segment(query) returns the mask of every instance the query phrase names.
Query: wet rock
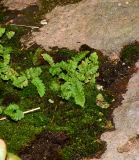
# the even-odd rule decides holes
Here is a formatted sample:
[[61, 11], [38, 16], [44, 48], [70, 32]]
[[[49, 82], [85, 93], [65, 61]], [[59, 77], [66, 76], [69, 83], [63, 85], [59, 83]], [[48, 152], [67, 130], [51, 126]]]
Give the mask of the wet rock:
[[139, 0], [128, 0], [128, 4], [126, 0], [121, 0], [119, 6], [119, 0], [84, 0], [79, 3], [69, 5], [61, 7], [59, 6], [46, 15], [45, 18], [48, 23], [47, 25], [42, 27], [39, 32], [33, 33], [33, 37], [28, 45], [34, 42], [42, 46], [48, 51], [51, 47], [58, 46], [59, 48], [66, 47], [70, 49], [74, 49], [78, 50], [82, 44], [86, 44], [91, 47], [102, 51], [103, 53], [108, 54], [112, 53], [113, 55], [118, 54], [122, 47], [127, 44], [139, 39], [139, 32], [138, 28], [139, 24]]
[[21, 10], [27, 8], [28, 6], [35, 5], [36, 4], [38, 0], [2, 0], [2, 2], [1, 3], [6, 7], [11, 10]]
[[136, 66], [138, 70], [137, 72], [133, 74], [132, 78], [130, 79], [127, 87], [127, 91], [123, 96], [124, 100], [122, 101], [122, 105], [115, 109], [113, 114], [115, 126], [115, 130], [113, 131], [102, 134], [101, 139], [107, 142], [107, 149], [100, 159], [98, 160], [138, 160], [139, 158], [139, 137], [138, 139], [139, 131], [139, 61], [138, 63], [137, 61]]

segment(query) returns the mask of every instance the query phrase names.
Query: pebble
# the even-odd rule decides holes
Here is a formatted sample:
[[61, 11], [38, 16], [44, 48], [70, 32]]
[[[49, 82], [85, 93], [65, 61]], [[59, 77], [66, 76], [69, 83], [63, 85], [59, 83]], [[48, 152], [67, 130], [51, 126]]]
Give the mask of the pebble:
[[123, 65], [125, 65], [124, 61], [122, 64]]
[[49, 99], [48, 102], [52, 104], [55, 102], [51, 99]]
[[43, 25], [47, 25], [48, 23], [45, 19], [43, 21], [42, 19], [40, 23]]

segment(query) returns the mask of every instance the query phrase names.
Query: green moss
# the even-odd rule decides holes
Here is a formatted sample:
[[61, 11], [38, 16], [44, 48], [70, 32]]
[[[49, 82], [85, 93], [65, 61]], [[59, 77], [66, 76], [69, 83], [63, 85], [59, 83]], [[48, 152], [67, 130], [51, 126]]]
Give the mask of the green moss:
[[[41, 110], [37, 112], [25, 115], [25, 118], [22, 120], [18, 122], [14, 122], [10, 120], [8, 120], [0, 121], [0, 138], [1, 138], [5, 139], [8, 145], [8, 150], [12, 152], [17, 152], [18, 150], [26, 145], [33, 139], [34, 139], [36, 134], [38, 134], [45, 129], [48, 122], [48, 120], [46, 116], [45, 116], [43, 112], [43, 108], [44, 104], [42, 103], [43, 101], [40, 103], [39, 98], [41, 98], [37, 95], [36, 91], [34, 94], [34, 89], [29, 88], [33, 91], [29, 93], [31, 94], [26, 95], [22, 90], [18, 90], [8, 83], [6, 83], [2, 81], [0, 81], [1, 90], [4, 91], [0, 98], [0, 105], [5, 105], [6, 108], [8, 101], [10, 101], [10, 103], [15, 103], [15, 99], [18, 95], [18, 99], [20, 97], [17, 102], [17, 103], [23, 111], [27, 111], [27, 110], [39, 107], [41, 107]], [[5, 100], [5, 103], [3, 104], [3, 100]], [[13, 97], [11, 96], [15, 96], [15, 98], [11, 98]]]
[[82, 109], [78, 106], [71, 102], [64, 101], [54, 95], [52, 96], [51, 94], [51, 99], [55, 102], [54, 104], [50, 104], [46, 106], [46, 116], [48, 117], [49, 121], [48, 126], [47, 124], [47, 129], [54, 132], [61, 131], [65, 132], [69, 135], [70, 139], [69, 144], [64, 147], [62, 151], [60, 151], [60, 154], [62, 154], [65, 160], [81, 159], [81, 157], [89, 156], [94, 154], [104, 148], [104, 143], [99, 140], [99, 138], [100, 134], [104, 131], [108, 121], [107, 120], [106, 118], [108, 114], [108, 110], [104, 109], [99, 108], [101, 107], [96, 106], [95, 99], [97, 93], [94, 89], [89, 86], [88, 85], [86, 94], [87, 98], [87, 103], [86, 101], [85, 109]]
[[134, 64], [137, 60], [138, 58], [139, 60], [139, 43], [135, 42], [137, 43], [135, 43], [125, 46], [121, 52], [121, 60], [127, 64], [129, 65]]
[[8, 120], [2, 121], [1, 120], [0, 127], [0, 138], [1, 138], [5, 139], [8, 145], [8, 150], [11, 152], [16, 152], [22, 147], [26, 144], [30, 142], [30, 140], [34, 138], [36, 134], [40, 133], [46, 127], [47, 121], [46, 117], [44, 117], [43, 113], [39, 112], [37, 113], [35, 113], [24, 116], [26, 117], [21, 121], [16, 123]]
[[36, 134], [38, 134], [45, 129], [48, 121], [47, 117], [44, 115], [43, 110], [44, 103], [43, 99], [40, 103], [40, 98], [38, 95], [38, 94], [32, 85], [27, 88], [24, 90], [17, 89], [12, 86], [10, 81], [7, 82], [0, 80], [0, 93], [1, 91], [0, 98], [0, 105], [1, 105], [5, 107], [10, 103], [14, 103], [18, 104], [23, 111], [27, 111], [27, 110], [39, 107], [41, 107], [41, 110], [37, 112], [25, 115], [25, 117], [22, 121], [16, 122], [9, 120], [0, 121], [0, 138], [2, 138], [7, 141], [8, 146], [8, 150], [12, 152], [17, 152], [18, 150], [26, 145], [33, 139], [34, 139]]

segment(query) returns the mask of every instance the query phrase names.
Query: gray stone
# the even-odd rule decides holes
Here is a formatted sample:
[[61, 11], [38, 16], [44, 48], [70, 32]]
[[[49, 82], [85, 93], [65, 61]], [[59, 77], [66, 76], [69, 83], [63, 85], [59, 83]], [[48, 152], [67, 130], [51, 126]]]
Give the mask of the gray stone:
[[40, 28], [39, 32], [35, 32], [31, 35], [34, 37], [30, 39], [28, 45], [35, 42], [43, 47], [48, 50], [52, 47], [56, 46], [61, 47], [66, 47], [70, 49], [74, 49], [78, 50], [82, 44], [86, 44], [93, 48], [100, 50], [104, 53], [108, 54], [112, 53], [117, 55], [123, 46], [132, 42], [139, 39], [139, 0], [128, 0], [128, 2], [125, 0], [118, 0], [84, 0], [79, 3], [67, 5], [62, 7], [59, 6], [46, 15], [45, 17], [48, 23], [47, 25]]

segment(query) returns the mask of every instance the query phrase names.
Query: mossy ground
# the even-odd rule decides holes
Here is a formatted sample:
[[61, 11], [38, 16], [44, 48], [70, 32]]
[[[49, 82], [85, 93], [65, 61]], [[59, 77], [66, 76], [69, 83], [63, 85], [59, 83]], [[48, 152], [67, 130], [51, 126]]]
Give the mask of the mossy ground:
[[129, 65], [134, 65], [134, 64], [139, 58], [139, 43], [137, 42], [133, 42], [135, 43], [132, 43], [124, 47], [121, 52], [121, 60], [125, 63]]
[[[101, 108], [96, 105], [96, 96], [98, 92], [97, 90], [90, 86], [86, 86], [86, 99], [87, 97], [85, 108], [83, 109], [73, 103], [72, 100], [69, 102], [63, 100], [54, 92], [50, 91], [50, 82], [52, 79], [48, 71], [48, 64], [38, 64], [42, 67], [43, 73], [41, 76], [41, 78], [46, 85], [46, 93], [44, 97], [40, 98], [34, 86], [30, 85], [22, 90], [14, 88], [8, 80], [8, 82], [0, 81], [0, 90], [1, 94], [0, 99], [0, 104], [6, 107], [9, 103], [15, 103], [19, 105], [23, 111], [41, 106], [41, 110], [37, 112], [25, 115], [24, 119], [18, 122], [14, 122], [8, 119], [0, 122], [0, 137], [6, 140], [8, 147], [9, 151], [17, 153], [20, 149], [24, 147], [35, 138], [35, 136], [45, 130], [53, 132], [62, 132], [67, 134], [69, 138], [67, 145], [63, 149], [58, 152], [66, 160], [77, 159], [88, 156], [93, 155], [104, 148], [104, 143], [99, 140], [100, 134], [107, 128], [109, 121], [107, 118], [110, 111]], [[23, 50], [21, 51], [20, 47], [19, 38], [26, 31], [13, 26], [14, 27], [9, 26], [8, 29], [16, 32], [15, 38], [11, 41], [8, 42], [3, 39], [3, 44], [6, 46], [13, 46], [13, 52], [11, 55], [11, 66], [19, 72], [28, 68], [34, 67], [33, 62], [33, 57], [35, 50], [35, 48], [27, 51]], [[50, 53], [56, 61], [59, 61], [68, 59], [72, 56], [74, 51], [70, 51], [66, 49], [55, 49]], [[55, 102], [52, 104], [47, 101], [51, 99]]]

